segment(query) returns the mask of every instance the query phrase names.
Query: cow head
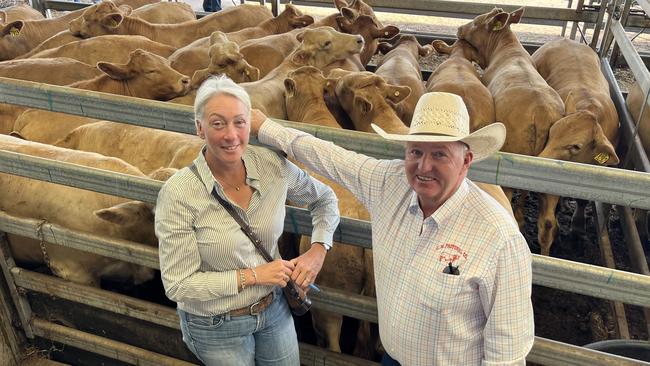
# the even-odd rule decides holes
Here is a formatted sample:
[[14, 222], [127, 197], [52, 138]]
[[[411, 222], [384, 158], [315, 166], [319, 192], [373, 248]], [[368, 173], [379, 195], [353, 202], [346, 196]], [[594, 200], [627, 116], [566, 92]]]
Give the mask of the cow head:
[[87, 8], [81, 16], [70, 22], [69, 29], [73, 35], [88, 38], [101, 35], [118, 34], [120, 25], [125, 17], [131, 14], [132, 8], [127, 5], [117, 6], [112, 1], [108, 0]]
[[335, 5], [340, 12], [343, 8], [347, 8], [353, 10], [360, 15], [366, 15], [372, 17], [375, 22], [380, 28], [383, 27], [382, 23], [378, 20], [371, 6], [370, 6], [361, 0], [354, 0], [350, 1], [342, 0], [334, 0]]
[[549, 130], [548, 140], [543, 151], [537, 156], [547, 158], [590, 164], [596, 164], [608, 166], [616, 165], [620, 162], [613, 146], [604, 133], [595, 116], [590, 111], [571, 111], [571, 113], [554, 123]]
[[312, 29], [308, 29], [301, 32], [296, 37], [301, 43], [297, 49], [289, 56], [290, 60], [299, 66], [304, 65], [310, 65], [319, 68], [323, 68], [330, 64], [344, 59], [360, 52], [363, 47], [364, 42], [362, 36], [341, 33], [330, 27], [319, 27]]
[[370, 123], [376, 123], [391, 133], [407, 133], [407, 129], [395, 112], [394, 106], [408, 97], [412, 90], [407, 86], [401, 86], [389, 84], [381, 77], [369, 72], [348, 72], [341, 70], [334, 70], [328, 75], [332, 78], [338, 78], [336, 86], [336, 94], [340, 104], [350, 117], [356, 130], [361, 131], [372, 132]]
[[171, 67], [169, 61], [162, 57], [141, 49], [136, 49], [130, 53], [129, 61], [125, 64], [119, 64], [104, 62], [98, 62], [97, 67], [109, 77], [112, 79], [124, 82], [130, 95], [142, 98], [161, 100], [168, 100], [178, 96], [184, 95], [189, 91], [190, 83], [190, 78], [179, 73]]
[[211, 45], [209, 51], [210, 62], [207, 69], [197, 70], [192, 77], [192, 87], [197, 87], [206, 79], [211, 75], [225, 74], [235, 82], [238, 83], [255, 81], [259, 80], [260, 73], [259, 69], [250, 65], [244, 58], [240, 51], [239, 47], [235, 42], [229, 41], [223, 32], [217, 31], [211, 34], [210, 41]]
[[26, 53], [29, 52], [32, 46], [29, 44], [27, 35], [28, 21], [17, 20], [0, 26], [0, 61], [9, 60]]
[[510, 29], [510, 24], [518, 23], [520, 21], [525, 8], [520, 8], [509, 14], [498, 7], [489, 12], [478, 16], [468, 23], [459, 27], [457, 31], [457, 35], [458, 39], [463, 39], [467, 41], [480, 52], [485, 55], [486, 53], [491, 52], [493, 48], [497, 47], [496, 40], [505, 35], [514, 37]]
[[282, 31], [277, 33], [284, 33], [297, 28], [302, 28], [314, 23], [314, 18], [311, 16], [303, 14], [298, 8], [291, 4], [287, 4], [284, 11], [278, 15], [275, 19], [280, 28], [278, 28]]
[[452, 57], [460, 57], [477, 64], [483, 68], [486, 66], [483, 57], [479, 54], [478, 50], [466, 41], [461, 39], [457, 39], [452, 46], [447, 45], [444, 41], [440, 40], [434, 40], [431, 44], [434, 49], [440, 54], [446, 54]]
[[358, 15], [346, 7], [340, 10], [342, 15], [336, 18], [339, 27], [343, 32], [351, 34], [358, 34], [362, 36], [366, 45], [361, 52], [360, 57], [362, 64], [366, 65], [377, 51], [378, 45], [380, 39], [388, 39], [396, 36], [399, 32], [398, 28], [391, 25], [383, 27], [372, 17], [367, 15]]

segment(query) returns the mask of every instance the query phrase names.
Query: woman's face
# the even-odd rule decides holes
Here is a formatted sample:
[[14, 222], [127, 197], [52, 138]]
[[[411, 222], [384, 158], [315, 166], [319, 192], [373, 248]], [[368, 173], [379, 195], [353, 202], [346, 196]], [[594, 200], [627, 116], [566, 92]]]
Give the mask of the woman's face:
[[238, 98], [224, 94], [219, 94], [211, 98], [206, 104], [204, 110], [204, 114], [200, 120], [197, 120], [197, 132], [198, 136], [206, 141], [206, 159], [208, 162], [215, 163], [222, 165], [234, 164], [240, 162], [243, 154], [248, 144], [250, 131], [249, 112], [246, 107]]

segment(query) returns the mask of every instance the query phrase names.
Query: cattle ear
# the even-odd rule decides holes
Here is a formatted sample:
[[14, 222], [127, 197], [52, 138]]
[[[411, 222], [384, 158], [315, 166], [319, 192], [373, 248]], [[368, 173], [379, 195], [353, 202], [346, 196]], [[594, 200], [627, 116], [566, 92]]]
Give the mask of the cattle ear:
[[121, 5], [120, 4], [119, 9], [124, 12], [123, 13], [124, 16], [128, 16], [132, 14], [133, 9], [131, 6], [124, 4], [125, 5]]
[[419, 45], [418, 50], [419, 56], [424, 57], [428, 56], [429, 55], [433, 52], [433, 48], [431, 45], [427, 45], [423, 46]]
[[373, 107], [372, 103], [365, 98], [360, 96], [355, 96], [354, 99], [354, 105], [356, 109], [361, 111], [363, 114], [367, 114], [371, 111], [372, 111]]
[[0, 11], [0, 23], [5, 23], [7, 18], [7, 15], [5, 11]]
[[18, 20], [7, 24], [3, 26], [1, 33], [2, 36], [9, 35], [14, 36], [18, 36], [20, 33], [24, 25], [23, 21], [19, 20]]
[[15, 137], [23, 140], [27, 140], [26, 139], [20, 132], [16, 131], [11, 131], [9, 134], [9, 136]]
[[575, 98], [573, 94], [573, 92], [569, 92], [566, 97], [564, 101], [565, 109], [565, 115], [567, 115], [572, 114], [576, 112], [576, 103]]
[[338, 79], [334, 78], [325, 78], [324, 81], [324, 87], [323, 87], [325, 94], [331, 96], [335, 96], [336, 94], [335, 90], [337, 85]]
[[291, 60], [296, 63], [302, 65], [306, 65], [309, 58], [309, 54], [310, 53], [305, 50], [298, 50], [293, 55]]
[[296, 39], [299, 41], [297, 42], [302, 42], [304, 38], [304, 36], [306, 32], [307, 31], [303, 31], [296, 34]]
[[149, 178], [158, 181], [166, 181], [178, 171], [179, 170], [175, 168], [165, 167], [161, 167], [147, 175]]
[[126, 65], [122, 65], [105, 62], [97, 62], [97, 68], [111, 78], [117, 80], [124, 80], [130, 78], [131, 74], [129, 70]]
[[191, 88], [198, 88], [210, 75], [207, 68], [195, 71], [192, 77], [191, 82]]
[[141, 224], [144, 220], [149, 221], [153, 221], [153, 206], [139, 201], [130, 201], [114, 206], [94, 211], [95, 215], [103, 220], [119, 225], [124, 225]]
[[285, 78], [284, 81], [284, 85], [287, 97], [293, 97], [295, 94], [295, 82], [293, 79], [289, 78]]
[[433, 40], [431, 44], [434, 49], [440, 54], [450, 54], [452, 50], [452, 47], [442, 40]]
[[349, 5], [347, 1], [345, 0], [334, 0], [334, 5], [335, 3], [336, 8], [340, 10], [345, 7], [349, 7]]
[[524, 12], [524, 8], [522, 7], [518, 9], [509, 14], [508, 23], [511, 24], [515, 24], [519, 23], [522, 17]]
[[218, 42], [226, 42], [228, 41], [227, 37], [224, 32], [218, 31], [214, 31], [210, 36], [210, 44], [211, 46]]
[[392, 25], [389, 25], [385, 27], [377, 30], [373, 32], [373, 37], [376, 38], [386, 39], [390, 39], [398, 35], [400, 31], [401, 30], [397, 27]]
[[499, 12], [501, 13], [498, 13], [488, 21], [488, 29], [495, 32], [503, 29], [507, 26], [508, 22], [509, 14], [504, 12]]
[[401, 86], [389, 85], [387, 88], [386, 98], [395, 104], [399, 103], [405, 99], [409, 96], [411, 92], [411, 88], [407, 86]]
[[601, 127], [596, 123], [593, 128], [594, 142], [594, 154], [593, 159], [597, 162], [602, 165], [609, 166], [614, 166], [619, 164], [619, 159], [612, 144], [604, 134]]
[[117, 28], [121, 23], [123, 19], [123, 18], [122, 14], [116, 13], [112, 13], [103, 18], [102, 22], [106, 27], [111, 28]]
[[340, 14], [347, 20], [351, 22], [352, 22], [358, 17], [358, 13], [354, 10], [348, 7], [344, 7], [340, 9]]

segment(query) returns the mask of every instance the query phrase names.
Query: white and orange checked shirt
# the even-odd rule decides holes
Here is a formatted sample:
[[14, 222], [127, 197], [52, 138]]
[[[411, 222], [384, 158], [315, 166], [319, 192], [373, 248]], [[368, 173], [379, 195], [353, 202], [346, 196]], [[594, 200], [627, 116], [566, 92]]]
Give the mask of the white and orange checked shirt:
[[[349, 151], [300, 131], [285, 128], [267, 119], [259, 132], [258, 141], [279, 148], [314, 171], [343, 185], [355, 195], [370, 212], [380, 335], [384, 347], [390, 355], [404, 366], [418, 366], [525, 365], [525, 358], [534, 343], [534, 324], [531, 297], [532, 274], [530, 250], [511, 216], [494, 200], [468, 180], [430, 217], [424, 218], [415, 193], [407, 183], [403, 160], [379, 160]], [[450, 261], [459, 268], [460, 276], [442, 273]]]

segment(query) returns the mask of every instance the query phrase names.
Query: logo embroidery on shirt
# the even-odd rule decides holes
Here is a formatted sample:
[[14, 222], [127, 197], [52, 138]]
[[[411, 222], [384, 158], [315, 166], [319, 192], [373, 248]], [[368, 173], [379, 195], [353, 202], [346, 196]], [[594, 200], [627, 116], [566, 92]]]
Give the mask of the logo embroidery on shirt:
[[445, 243], [436, 246], [434, 250], [439, 261], [440, 262], [445, 264], [452, 263], [455, 265], [466, 261], [468, 257], [468, 253], [456, 244], [449, 243]]

